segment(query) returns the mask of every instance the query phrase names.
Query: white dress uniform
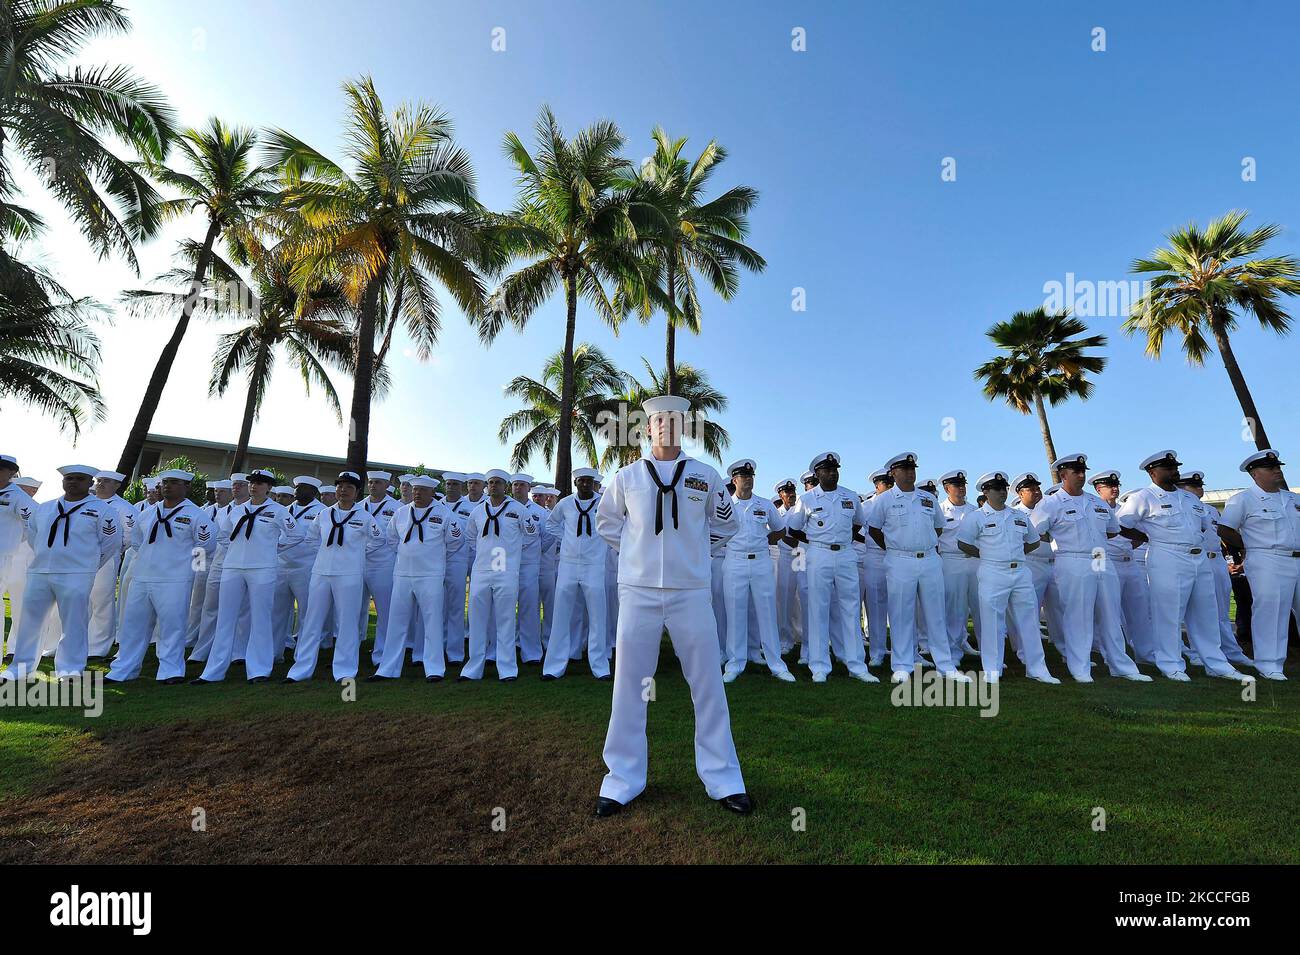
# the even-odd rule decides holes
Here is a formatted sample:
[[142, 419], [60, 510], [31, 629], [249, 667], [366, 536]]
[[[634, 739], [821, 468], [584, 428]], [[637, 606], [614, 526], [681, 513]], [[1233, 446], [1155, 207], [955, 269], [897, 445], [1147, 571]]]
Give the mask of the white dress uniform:
[[[790, 652], [801, 637], [797, 588], [792, 564], [794, 549], [784, 537], [771, 547], [775, 564], [777, 613], [781, 653]], [[784, 504], [774, 504], [783, 524], [788, 511]], [[787, 484], [794, 485], [792, 481], [779, 484], [778, 488]]]
[[[869, 643], [869, 666], [880, 666], [889, 650], [888, 635], [888, 592], [885, 551], [867, 534], [863, 565], [862, 586], [864, 607], [867, 621], [867, 636]], [[864, 497], [863, 506], [864, 515], [869, 515], [875, 494]]]
[[519, 568], [519, 586], [517, 600], [517, 640], [521, 659], [525, 663], [541, 663], [543, 653], [540, 620], [540, 582], [542, 549], [550, 544], [549, 534], [546, 530], [547, 511], [533, 501], [518, 502], [527, 514], [527, 520], [533, 530], [523, 535]]
[[1147, 573], [1150, 589], [1152, 628], [1157, 666], [1167, 678], [1187, 680], [1182, 652], [1181, 624], [1185, 617], [1190, 639], [1209, 675], [1236, 679], [1240, 676], [1223, 655], [1219, 645], [1216, 598], [1212, 573], [1204, 558], [1205, 506], [1193, 495], [1182, 489], [1167, 491], [1154, 484], [1134, 491], [1117, 512], [1120, 525], [1140, 531], [1148, 537]]
[[[1124, 635], [1135, 662], [1154, 664], [1155, 658], [1151, 632], [1149, 589], [1145, 568], [1145, 545], [1136, 548], [1134, 542], [1121, 535], [1106, 540], [1106, 555], [1117, 574], [1120, 615]], [[1109, 505], [1114, 511], [1119, 507], [1117, 503]]]
[[1234, 632], [1230, 614], [1232, 594], [1230, 576], [1218, 528], [1220, 521], [1218, 509], [1205, 503], [1205, 514], [1207, 521], [1204, 544], [1205, 556], [1215, 583], [1218, 628], [1220, 647], [1227, 661], [1238, 666], [1254, 666], [1253, 662], [1243, 651]]
[[1226, 504], [1219, 523], [1240, 533], [1245, 548], [1244, 571], [1250, 584], [1252, 597], [1251, 635], [1255, 668], [1263, 675], [1276, 679], [1282, 674], [1286, 656], [1290, 615], [1300, 615], [1300, 496], [1287, 489], [1268, 493], [1255, 486], [1234, 494]]
[[[857, 493], [842, 485], [831, 491], [816, 488], [803, 494], [787, 517], [786, 526], [793, 531], [801, 531], [807, 536], [808, 628], [805, 634], [809, 664], [815, 682], [824, 682], [831, 669], [830, 655], [832, 627], [838, 626], [842, 643], [841, 658], [853, 676], [867, 682], [876, 682], [866, 667], [864, 645], [857, 627], [861, 603], [856, 555], [851, 545], [854, 527], [865, 525], [865, 516]], [[838, 617], [832, 613], [832, 602], [839, 607]]]
[[[1011, 507], [993, 508], [987, 503], [964, 512], [961, 523], [955, 533], [956, 539], [979, 549], [977, 580], [979, 591], [978, 606], [982, 619], [979, 647], [982, 669], [987, 679], [999, 679], [1003, 670], [1005, 629], [1008, 616], [1017, 618], [1019, 632], [1034, 633], [1038, 624], [1038, 602], [1032, 574], [1026, 561], [1025, 545], [1040, 541], [1028, 515]], [[1045, 682], [1058, 682], [1049, 673], [1040, 640], [1025, 642], [1023, 649], [1027, 676]]]
[[[127, 542], [123, 539], [120, 543], [122, 550], [103, 564], [97, 572], [91, 595], [89, 627], [89, 657], [107, 656], [117, 638], [117, 626], [121, 609], [118, 604], [118, 582], [119, 572]], [[134, 518], [138, 513], [133, 505], [115, 493], [109, 498], [100, 498], [105, 504], [117, 509], [119, 527], [124, 526], [128, 516]]]
[[[937, 551], [938, 533], [945, 525], [945, 518], [934, 496], [918, 488], [906, 493], [896, 486], [875, 495], [867, 519], [869, 526], [881, 530], [886, 544], [885, 566], [888, 583], [888, 615], [891, 641], [891, 668], [897, 680], [910, 675], [917, 662], [917, 607], [923, 606], [926, 621], [944, 621], [946, 604], [942, 566]], [[936, 669], [945, 674], [956, 674], [956, 664], [946, 640], [930, 640], [929, 650]]]
[[1090, 658], [1095, 638], [1112, 675], [1130, 678], [1141, 675], [1125, 651], [1118, 598], [1119, 584], [1114, 565], [1106, 558], [1108, 534], [1118, 534], [1120, 526], [1114, 511], [1093, 493], [1083, 491], [1075, 497], [1062, 489], [1056, 493], [1045, 496], [1031, 514], [1033, 526], [1052, 546], [1055, 559], [1054, 575], [1062, 604], [1064, 655], [1070, 675], [1078, 682], [1092, 682]]
[[[580, 656], [582, 643], [586, 641], [589, 665], [594, 676], [601, 678], [609, 676], [606, 612], [605, 569], [609, 547], [594, 530], [599, 499], [594, 495], [585, 501], [576, 494], [561, 499], [550, 513], [547, 530], [550, 537], [560, 543], [559, 566], [555, 591], [553, 622], [543, 668], [544, 675], [558, 678], [564, 676], [569, 660]], [[575, 610], [580, 598], [586, 610], [586, 629], [582, 628]]]
[[223, 681], [235, 651], [236, 629], [242, 605], [246, 598], [249, 609], [249, 633], [245, 656], [246, 677], [251, 680], [268, 677], [274, 665], [272, 626], [279, 550], [297, 545], [303, 530], [294, 520], [288, 509], [268, 498], [260, 505], [249, 502], [232, 505], [216, 518], [224, 526], [229, 541], [221, 574], [218, 612], [214, 637], [201, 678], [205, 682]]
[[744, 670], [750, 654], [750, 637], [749, 625], [751, 605], [757, 620], [758, 638], [765, 661], [772, 675], [792, 683], [794, 679], [780, 655], [780, 641], [777, 618], [775, 577], [768, 549], [768, 534], [784, 530], [785, 524], [772, 502], [752, 494], [747, 500], [732, 496], [732, 507], [736, 518], [737, 532], [725, 542], [723, 570], [727, 623], [725, 671], [733, 677]]
[[122, 628], [118, 636], [119, 651], [105, 678], [114, 681], [129, 681], [138, 677], [155, 625], [160, 630], [157, 644], [158, 680], [178, 679], [185, 674], [185, 637], [195, 567], [206, 563], [215, 546], [215, 539], [206, 510], [185, 499], [173, 508], [162, 502], [151, 505], [132, 519], [130, 533], [137, 551], [134, 567], [134, 580], [124, 608]]
[[948, 636], [951, 657], [955, 661], [961, 661], [968, 638], [966, 622], [969, 617], [973, 620], [977, 642], [982, 640], [982, 622], [979, 601], [980, 586], [978, 576], [979, 562], [960, 551], [956, 546], [957, 532], [966, 516], [979, 508], [969, 501], [955, 506], [945, 495], [939, 499], [939, 506], [944, 518], [944, 525], [939, 530], [939, 551], [944, 582], [946, 632]]
[[446, 568], [444, 586], [444, 625], [446, 661], [456, 663], [463, 663], [465, 654], [467, 590], [473, 544], [469, 529], [469, 521], [474, 507], [463, 495], [454, 502], [444, 502], [458, 519], [446, 544]]
[[207, 584], [212, 565], [216, 558], [216, 549], [218, 545], [218, 531], [216, 521], [216, 514], [220, 506], [214, 503], [201, 506], [212, 534], [213, 550], [209, 557], [196, 571], [194, 575], [186, 632], [186, 647], [191, 648], [197, 645], [201, 629]]
[[387, 526], [401, 503], [386, 495], [382, 501], [366, 499], [359, 504], [378, 523], [383, 542], [381, 546], [367, 552], [364, 582], [358, 620], [363, 641], [368, 627], [370, 600], [374, 601], [376, 613], [376, 625], [374, 643], [372, 650], [372, 662], [377, 665], [382, 659], [390, 616], [389, 602], [392, 591], [392, 579], [397, 552], [386, 536]]
[[36, 505], [20, 487], [12, 481], [0, 490], [0, 596], [9, 595], [11, 629], [9, 637], [10, 653], [16, 636], [16, 627], [21, 615], [30, 551], [25, 538], [26, 523], [25, 518]]
[[[209, 564], [198, 638], [189, 655], [189, 662], [207, 662], [216, 632], [220, 607], [220, 589], [225, 560], [229, 547], [229, 530], [231, 525], [226, 518], [236, 502], [222, 506], [216, 507], [210, 523], [215, 531], [216, 541], [216, 550]], [[249, 610], [247, 598], [243, 597], [240, 602], [237, 632], [245, 632], [250, 625], [248, 618]]]
[[[294, 503], [287, 508], [293, 518], [303, 529], [300, 540], [279, 552], [279, 569], [274, 607], [274, 620], [273, 637], [276, 662], [283, 659], [291, 633], [300, 633], [308, 611], [311, 574], [319, 548], [321, 539], [315, 525], [326, 507], [318, 500], [314, 500], [305, 505]], [[297, 629], [292, 628], [296, 607]]]
[[359, 502], [346, 510], [336, 503], [317, 516], [315, 530], [321, 541], [313, 568], [307, 615], [295, 649], [294, 662], [285, 679], [296, 682], [310, 679], [314, 674], [325, 629], [333, 611], [334, 624], [337, 628], [332, 666], [333, 680], [355, 679], [358, 672], [361, 637], [359, 612], [368, 553], [387, 546], [379, 524]]
[[553, 510], [538, 504], [545, 516], [545, 525], [539, 577], [539, 601], [541, 609], [541, 639], [544, 652], [548, 646], [555, 613], [555, 591], [558, 579], [560, 541], [549, 530], [549, 519]]
[[478, 680], [482, 678], [487, 655], [490, 622], [494, 631], [495, 659], [498, 676], [501, 680], [515, 679], [518, 675], [516, 612], [520, 574], [519, 569], [524, 536], [539, 534], [538, 530], [525, 506], [507, 495], [499, 505], [494, 505], [489, 497], [485, 497], [471, 515], [469, 528], [476, 541], [475, 562], [471, 572], [469, 618], [469, 653], [458, 678]]
[[597, 506], [597, 532], [617, 553], [619, 600], [614, 684], [610, 720], [603, 755], [608, 771], [602, 782], [600, 796], [626, 804], [645, 789], [648, 768], [647, 689], [657, 669], [662, 633], [667, 629], [690, 690], [695, 716], [695, 751], [697, 772], [709, 796], [718, 800], [745, 790], [732, 736], [716, 638], [716, 623], [710, 605], [710, 536], [728, 539], [736, 532], [736, 519], [721, 476], [710, 466], [681, 453], [673, 460], [661, 461], [649, 456], [617, 471]]
[[389, 543], [397, 549], [393, 589], [390, 602], [391, 620], [384, 656], [376, 674], [386, 677], [397, 677], [401, 673], [413, 611], [418, 613], [423, 623], [423, 643], [418, 656], [423, 665], [426, 678], [445, 676], [444, 604], [447, 542], [453, 527], [460, 528], [460, 519], [453, 510], [440, 502], [435, 501], [425, 508], [419, 508], [413, 503], [400, 506], [386, 529]]
[[[121, 531], [116, 510], [92, 495], [72, 503], [64, 497], [38, 504], [21, 505], [19, 513], [26, 516], [26, 539], [35, 553], [28, 568], [22, 614], [15, 634], [13, 661], [1, 676], [7, 679], [22, 678], [36, 669], [41, 655], [40, 636], [48, 611], [57, 605], [62, 631], [55, 656], [55, 674], [59, 677], [78, 675], [85, 670], [88, 653], [89, 600], [94, 578], [100, 566], [120, 551]], [[93, 476], [94, 468], [83, 472]]]
[[725, 659], [726, 653], [728, 627], [726, 594], [724, 582], [724, 570], [726, 539], [718, 535], [710, 535], [710, 595], [716, 629], [720, 657]]

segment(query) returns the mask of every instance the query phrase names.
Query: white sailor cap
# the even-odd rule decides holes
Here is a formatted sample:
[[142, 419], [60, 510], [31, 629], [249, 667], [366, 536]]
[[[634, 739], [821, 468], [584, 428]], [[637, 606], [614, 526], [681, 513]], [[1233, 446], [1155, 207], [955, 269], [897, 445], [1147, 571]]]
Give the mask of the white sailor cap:
[[335, 481], [335, 485], [342, 483], [348, 483], [360, 489], [362, 485], [362, 481], [360, 476], [357, 472], [349, 470], [345, 470], [340, 472]]
[[684, 414], [690, 410], [689, 400], [683, 397], [670, 395], [648, 398], [641, 404], [646, 416], [651, 417], [663, 413], [679, 413]]
[[18, 464], [16, 459], [14, 456], [7, 454], [0, 454], [0, 466], [8, 466], [16, 470], [18, 469]]
[[1199, 469], [1193, 469], [1189, 470], [1180, 470], [1180, 476], [1177, 482], [1179, 484], [1190, 483], [1203, 484], [1204, 480], [1204, 471]]
[[95, 479], [106, 479], [121, 482], [125, 479], [125, 475], [120, 472], [112, 471], [100, 471], [94, 475]]
[[300, 475], [294, 478], [292, 482], [294, 486], [305, 485], [311, 486], [319, 490], [322, 486], [322, 482], [318, 479], [312, 476], [306, 475]]
[[809, 467], [809, 472], [815, 472], [818, 467], [827, 463], [831, 463], [837, 467], [840, 463], [841, 459], [839, 454], [833, 451], [823, 451], [812, 458]]
[[230, 475], [230, 479], [232, 483], [247, 483], [248, 478], [246, 474], [241, 472], [235, 472]]
[[479, 472], [469, 472], [465, 474], [465, 482], [473, 481], [486, 482], [487, 478], [486, 474]]
[[156, 476], [143, 477], [141, 484], [148, 490], [156, 490], [159, 483], [159, 478]]
[[1281, 467], [1286, 463], [1281, 461], [1279, 453], [1272, 449], [1265, 449], [1254, 453], [1246, 458], [1240, 466], [1240, 470], [1247, 473], [1257, 467]]
[[816, 483], [816, 478], [812, 471], [808, 470], [803, 473], [800, 477], [800, 481], [805, 484], [810, 483]]
[[756, 462], [752, 459], [744, 458], [736, 461], [727, 466], [726, 471], [728, 477], [733, 477], [736, 473], [747, 470], [751, 476], [756, 469]]
[[368, 481], [373, 480], [381, 480], [386, 482], [391, 481], [392, 476], [390, 472], [380, 470], [366, 471], [366, 477]]
[[254, 469], [248, 473], [247, 479], [250, 484], [256, 482], [274, 485], [275, 475], [270, 471], [266, 469]]
[[501, 469], [491, 469], [486, 472], [486, 479], [490, 480], [497, 477], [508, 484], [511, 482], [511, 476], [509, 472]]
[[516, 483], [521, 482], [531, 485], [534, 480], [533, 476], [523, 472], [519, 472], [510, 476], [511, 483]]
[[797, 487], [793, 478], [787, 478], [789, 477], [781, 479], [777, 484], [774, 485], [774, 492], [779, 494], [782, 489], [787, 487], [793, 490], [797, 490]]
[[193, 473], [179, 469], [171, 469], [162, 472], [155, 477], [160, 481], [170, 479], [174, 479], [192, 483], [194, 477]]
[[87, 465], [74, 465], [61, 466], [57, 469], [61, 475], [67, 476], [72, 475], [84, 475], [92, 478], [98, 473], [98, 469]]
[[279, 485], [274, 487], [273, 486], [271, 493], [277, 495], [294, 494], [294, 487], [287, 485]]
[[466, 475], [462, 472], [454, 471], [444, 471], [442, 477], [444, 482], [448, 482], [455, 481], [460, 483], [464, 483], [466, 479]]
[[1027, 471], [1016, 475], [1011, 483], [1014, 490], [1018, 491], [1022, 486], [1026, 486], [1032, 484], [1041, 486], [1041, 483], [1037, 476], [1034, 472]]
[[232, 486], [232, 482], [226, 478], [222, 480], [212, 481], [207, 483], [207, 488], [214, 490], [230, 490]]
[[575, 469], [572, 473], [574, 480], [585, 477], [590, 478], [596, 481], [600, 480], [601, 476], [600, 472], [593, 468], [584, 468]]
[[43, 482], [33, 477], [25, 476], [21, 476], [13, 478], [13, 482], [19, 486], [28, 488], [34, 490], [39, 489]]
[[1141, 462], [1140, 466], [1143, 470], [1147, 470], [1156, 465], [1176, 467], [1182, 463], [1177, 460], [1176, 452], [1172, 450], [1162, 450], [1149, 455]]
[[1053, 470], [1059, 470], [1063, 468], [1075, 469], [1080, 468], [1087, 470], [1087, 454], [1075, 452], [1058, 457], [1051, 465]]
[[917, 462], [917, 453], [909, 450], [895, 455], [885, 462], [885, 468], [891, 470], [900, 466], [915, 467]]
[[966, 471], [959, 469], [954, 469], [945, 473], [940, 477], [940, 481], [945, 485], [951, 482], [960, 482], [964, 483], [966, 480]]
[[406, 473], [398, 476], [397, 481], [399, 485], [402, 484], [413, 483], [412, 479], [417, 475]]
[[889, 468], [885, 467], [881, 467], [876, 469], [869, 474], [869, 481], [873, 484], [879, 481], [885, 480], [889, 478]]
[[917, 486], [923, 488], [929, 488], [937, 490], [938, 482], [935, 478], [931, 477], [922, 480], [917, 483]]
[[436, 488], [438, 481], [431, 476], [425, 475], [403, 475], [410, 478], [409, 483], [414, 487]]
[[1106, 469], [1095, 472], [1091, 478], [1090, 483], [1095, 486], [1101, 484], [1109, 484], [1113, 483], [1117, 485], [1120, 483], [1120, 471], [1113, 469]]
[[1009, 480], [1006, 472], [998, 470], [994, 470], [981, 475], [976, 482], [976, 489], [982, 492], [987, 484], [1002, 482], [1009, 485]]

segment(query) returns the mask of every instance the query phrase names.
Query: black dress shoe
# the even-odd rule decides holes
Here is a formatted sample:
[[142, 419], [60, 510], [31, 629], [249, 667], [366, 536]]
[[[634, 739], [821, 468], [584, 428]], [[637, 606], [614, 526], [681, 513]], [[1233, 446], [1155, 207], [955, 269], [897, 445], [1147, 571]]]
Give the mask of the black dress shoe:
[[617, 814], [624, 808], [624, 804], [612, 799], [604, 797], [598, 797], [595, 813], [596, 817], [601, 818], [606, 818]]
[[471, 679], [467, 676], [462, 674], [457, 676], [457, 682], [467, 682]]
[[508, 677], [500, 678], [499, 682], [512, 682], [516, 681], [517, 677], [512, 676]]
[[214, 684], [218, 681], [208, 681], [201, 676], [189, 681], [189, 685], [197, 686]]
[[425, 683], [433, 683], [442, 682], [444, 678], [442, 675], [430, 675], [425, 678]]
[[546, 681], [554, 681], [560, 678], [552, 674], [542, 673], [541, 676], [541, 680]]
[[286, 676], [280, 680], [280, 684], [295, 684], [299, 682], [299, 681], [290, 677]]
[[269, 682], [269, 678], [266, 676], [258, 676], [256, 677], [249, 678], [247, 682], [251, 684], [257, 684]]
[[184, 682], [184, 677], [178, 677], [180, 676], [166, 679], [160, 682], [164, 685], [177, 685]]
[[752, 813], [754, 809], [754, 800], [746, 793], [742, 792], [724, 797], [718, 801], [722, 806], [732, 812], [742, 815], [746, 815]]
[[612, 675], [606, 674], [607, 675], [597, 677], [596, 680], [603, 682], [607, 682], [612, 680]]
[[365, 678], [365, 682], [370, 683], [377, 683], [392, 680], [393, 678], [381, 675], [377, 673]]

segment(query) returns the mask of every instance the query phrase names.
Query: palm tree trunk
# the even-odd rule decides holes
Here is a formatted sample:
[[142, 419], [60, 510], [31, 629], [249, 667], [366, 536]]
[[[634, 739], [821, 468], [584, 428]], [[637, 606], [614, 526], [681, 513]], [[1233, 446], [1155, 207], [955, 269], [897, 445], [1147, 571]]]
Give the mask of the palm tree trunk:
[[124, 485], [130, 482], [176, 357], [201, 291], [212, 256], [212, 250], [220, 229], [219, 221], [211, 220], [197, 262], [189, 293], [172, 335], [159, 357], [116, 469], [125, 475]]
[[556, 459], [556, 486], [564, 497], [571, 493], [572, 455], [572, 421], [574, 402], [574, 347], [576, 324], [577, 291], [575, 274], [569, 273], [565, 278], [566, 306], [567, 310], [561, 394], [560, 418], [558, 425]]
[[258, 403], [265, 384], [264, 379], [266, 372], [268, 349], [263, 343], [258, 350], [249, 384], [240, 432], [231, 467], [231, 472], [243, 472], [251, 435], [251, 429], [255, 419]]
[[364, 295], [358, 321], [356, 369], [349, 422], [349, 436], [346, 455], [349, 469], [364, 477], [368, 458], [368, 439], [375, 359], [374, 346], [375, 327], [380, 295], [386, 274], [386, 266], [382, 266], [371, 280]]
[[1033, 399], [1047, 456], [1052, 483], [1059, 481], [1059, 475], [1052, 466], [1057, 459], [1057, 455], [1050, 429], [1044, 405], [1041, 396], [1036, 394]]
[[1209, 324], [1224, 365], [1243, 413], [1245, 425], [1250, 428], [1257, 450], [1263, 450], [1271, 447], [1270, 443], [1255, 404], [1236, 359], [1226, 330], [1221, 322], [1211, 319]]
[[677, 374], [675, 358], [675, 340], [676, 324], [673, 313], [676, 308], [674, 263], [670, 255], [667, 270], [667, 293], [669, 301], [669, 310], [667, 318], [666, 341], [666, 362], [665, 367], [666, 389], [667, 395], [675, 395], [677, 391]]

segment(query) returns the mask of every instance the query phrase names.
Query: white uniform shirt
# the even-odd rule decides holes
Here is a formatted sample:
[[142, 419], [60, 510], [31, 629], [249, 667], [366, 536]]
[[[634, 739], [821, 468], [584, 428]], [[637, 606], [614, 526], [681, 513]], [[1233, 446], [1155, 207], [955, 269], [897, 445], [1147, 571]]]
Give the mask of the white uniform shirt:
[[1026, 556], [1024, 546], [1041, 540], [1027, 513], [1009, 506], [997, 511], [986, 503], [978, 507], [972, 506], [967, 510], [963, 508], [963, 516], [959, 525], [952, 535], [955, 539], [978, 548], [980, 552], [980, 559], [1001, 562], [1021, 562]]
[[35, 553], [29, 568], [30, 573], [96, 573], [100, 565], [120, 552], [122, 533], [116, 509], [92, 495], [70, 504], [64, 497], [39, 504], [32, 504], [27, 521], [27, 539]]
[[449, 535], [446, 541], [446, 556], [449, 561], [463, 555], [468, 559], [468, 553], [466, 548], [470, 546], [470, 535], [468, 531], [473, 510], [473, 506], [465, 496], [461, 496], [454, 502], [443, 501], [444, 505], [454, 514], [457, 519], [459, 532]]
[[1116, 512], [1096, 495], [1086, 491], [1074, 497], [1063, 490], [1043, 498], [1031, 514], [1032, 525], [1043, 537], [1051, 540], [1054, 553], [1091, 556], [1099, 549], [1105, 552], [1108, 533], [1118, 533], [1120, 528]]
[[300, 540], [282, 551], [280, 555], [281, 565], [290, 570], [309, 570], [313, 566], [321, 540], [315, 524], [326, 508], [319, 500], [314, 500], [305, 505], [294, 504], [289, 506], [289, 511], [294, 520], [301, 526], [302, 534]]
[[378, 525], [382, 541], [382, 546], [369, 552], [369, 556], [375, 559], [392, 559], [395, 555], [395, 550], [387, 535], [388, 524], [395, 515], [398, 508], [402, 506], [401, 502], [386, 496], [382, 501], [376, 502], [368, 498], [361, 500], [359, 504], [375, 521]]
[[1255, 485], [1232, 496], [1227, 502], [1219, 523], [1238, 532], [1248, 554], [1251, 549], [1300, 552], [1300, 496], [1289, 490], [1265, 492]]
[[337, 504], [323, 509], [317, 516], [314, 530], [320, 542], [312, 571], [313, 575], [328, 576], [364, 575], [367, 553], [385, 548], [384, 536], [377, 521], [359, 503], [347, 510]]
[[732, 496], [732, 506], [737, 522], [737, 532], [725, 544], [726, 555], [743, 558], [750, 554], [763, 554], [768, 548], [768, 533], [784, 530], [785, 524], [777, 508], [771, 501], [753, 495], [747, 500]]
[[7, 555], [15, 552], [24, 539], [26, 522], [37, 505], [21, 488], [12, 482], [0, 491], [0, 556]]
[[129, 536], [137, 552], [132, 571], [134, 581], [151, 582], [183, 582], [191, 580], [195, 571], [195, 559], [200, 551], [209, 557], [215, 549], [216, 542], [207, 511], [185, 499], [173, 509], [162, 503], [154, 504], [128, 518], [132, 525]]
[[251, 500], [241, 504], [232, 504], [225, 512], [218, 515], [218, 524], [224, 524], [229, 541], [223, 567], [233, 570], [276, 568], [279, 550], [295, 545], [301, 538], [303, 532], [286, 508], [268, 498], [262, 505], [254, 505]]
[[737, 525], [731, 499], [717, 470], [682, 453], [672, 461], [659, 461], [649, 456], [618, 470], [597, 505], [597, 532], [617, 553], [617, 582], [624, 585], [673, 589], [710, 589], [712, 576], [710, 557], [711, 537], [724, 545], [736, 533]]
[[[1134, 542], [1122, 536], [1116, 536], [1107, 539], [1105, 547], [1109, 558], [1121, 560], [1132, 560], [1136, 558]], [[1112, 506], [1111, 510], [1117, 512], [1117, 508]]]
[[937, 546], [939, 530], [945, 526], [945, 517], [934, 496], [920, 488], [906, 493], [895, 486], [874, 496], [871, 509], [867, 516], [869, 526], [882, 530], [887, 549], [917, 553], [933, 550]]
[[939, 507], [944, 517], [944, 526], [940, 529], [938, 545], [940, 554], [945, 554], [965, 556], [957, 546], [957, 533], [967, 515], [979, 510], [978, 506], [969, 502], [958, 505], [953, 505], [946, 495], [939, 500]]
[[526, 508], [512, 497], [506, 497], [500, 505], [494, 506], [486, 495], [472, 513], [470, 521], [470, 532], [476, 543], [473, 570], [474, 575], [495, 573], [518, 574], [522, 560], [523, 538], [528, 535], [536, 536], [539, 532]]
[[802, 494], [786, 519], [786, 527], [792, 530], [802, 530], [811, 544], [836, 545], [841, 548], [847, 548], [852, 542], [853, 527], [864, 525], [866, 518], [861, 502], [855, 491], [839, 485], [835, 490], [826, 491], [818, 487]]
[[539, 564], [541, 559], [541, 552], [544, 544], [549, 543], [549, 535], [545, 529], [547, 518], [547, 512], [539, 505], [531, 501], [525, 503], [519, 502], [527, 515], [526, 521], [532, 526], [532, 531], [522, 536], [521, 559], [526, 564]]
[[595, 531], [599, 498], [594, 496], [584, 502], [575, 493], [560, 500], [550, 514], [547, 521], [547, 531], [550, 536], [560, 541], [560, 561], [588, 564], [599, 563], [603, 566], [607, 553], [608, 545]]
[[1185, 549], [1198, 549], [1202, 547], [1207, 519], [1204, 512], [1206, 507], [1192, 493], [1176, 488], [1169, 492], [1153, 484], [1133, 492], [1116, 513], [1121, 526], [1137, 530], [1146, 535], [1150, 543]]
[[457, 540], [462, 536], [459, 520], [452, 510], [440, 502], [434, 501], [426, 508], [419, 508], [413, 503], [399, 506], [387, 529], [388, 544], [396, 547], [397, 555], [394, 573], [398, 576], [416, 577], [445, 575], [447, 542], [455, 528]]

